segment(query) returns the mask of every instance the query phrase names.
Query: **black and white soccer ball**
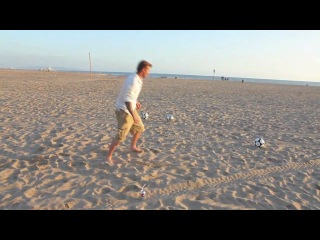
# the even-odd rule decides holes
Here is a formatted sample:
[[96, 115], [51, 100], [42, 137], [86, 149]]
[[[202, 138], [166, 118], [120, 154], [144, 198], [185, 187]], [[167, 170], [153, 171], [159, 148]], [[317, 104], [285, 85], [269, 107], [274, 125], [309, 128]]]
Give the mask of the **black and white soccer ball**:
[[140, 115], [141, 118], [144, 119], [148, 119], [149, 115], [147, 112], [141, 112]]
[[257, 137], [254, 142], [255, 146], [260, 147], [258, 148], [264, 147], [266, 143], [265, 142], [263, 138], [261, 137]]
[[166, 119], [167, 121], [171, 121], [174, 120], [174, 116], [171, 114], [166, 114]]

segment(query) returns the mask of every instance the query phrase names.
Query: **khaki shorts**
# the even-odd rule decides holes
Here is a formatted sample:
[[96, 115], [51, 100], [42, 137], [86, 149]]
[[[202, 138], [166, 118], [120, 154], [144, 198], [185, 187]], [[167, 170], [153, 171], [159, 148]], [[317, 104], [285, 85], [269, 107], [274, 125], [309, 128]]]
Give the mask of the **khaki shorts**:
[[[143, 123], [139, 115], [140, 114], [137, 114], [139, 118], [139, 124], [133, 124], [134, 122], [133, 118], [131, 114], [127, 113], [123, 110], [115, 110], [116, 117], [118, 124], [117, 135], [116, 133], [115, 140], [122, 142], [126, 139], [126, 138], [129, 132], [132, 134], [139, 132], [141, 133], [145, 131], [145, 128]], [[137, 113], [137, 110], [134, 110], [135, 113]]]

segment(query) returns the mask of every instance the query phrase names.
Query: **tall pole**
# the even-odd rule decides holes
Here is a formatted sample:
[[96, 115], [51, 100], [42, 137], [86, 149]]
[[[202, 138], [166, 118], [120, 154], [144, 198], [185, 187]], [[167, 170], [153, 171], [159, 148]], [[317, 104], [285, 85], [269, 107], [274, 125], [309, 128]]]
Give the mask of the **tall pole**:
[[213, 79], [214, 81], [215, 70], [214, 68], [213, 71]]
[[90, 51], [89, 53], [89, 57], [90, 71], [90, 80], [91, 78], [91, 62]]

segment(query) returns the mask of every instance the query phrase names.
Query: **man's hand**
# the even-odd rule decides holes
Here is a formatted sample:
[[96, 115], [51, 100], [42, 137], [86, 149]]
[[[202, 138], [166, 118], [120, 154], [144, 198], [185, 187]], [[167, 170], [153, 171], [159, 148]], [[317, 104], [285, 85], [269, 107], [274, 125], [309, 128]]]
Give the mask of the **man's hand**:
[[141, 105], [140, 102], [137, 101], [136, 105], [136, 109], [139, 110], [141, 109]]

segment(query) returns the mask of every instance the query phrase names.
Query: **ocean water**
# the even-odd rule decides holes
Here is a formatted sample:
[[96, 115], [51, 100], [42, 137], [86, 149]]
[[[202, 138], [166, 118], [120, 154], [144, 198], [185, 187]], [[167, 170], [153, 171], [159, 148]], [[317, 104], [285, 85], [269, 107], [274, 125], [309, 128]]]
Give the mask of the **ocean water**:
[[[241, 82], [243, 78], [244, 82], [262, 83], [283, 84], [291, 85], [310, 86], [316, 86], [320, 87], [320, 79], [319, 82], [300, 81], [288, 80], [266, 79], [248, 78], [232, 77], [228, 77], [228, 81], [235, 82]], [[188, 75], [176, 74], [166, 74], [150, 73], [149, 77], [152, 78], [167, 78], [176, 79], [174, 78], [182, 79], [209, 80], [218, 81], [222, 81], [221, 76], [214, 76], [214, 80], [212, 76]], [[124, 72], [94, 72], [96, 73], [107, 74], [117, 76], [122, 75], [127, 76], [132, 73]]]

